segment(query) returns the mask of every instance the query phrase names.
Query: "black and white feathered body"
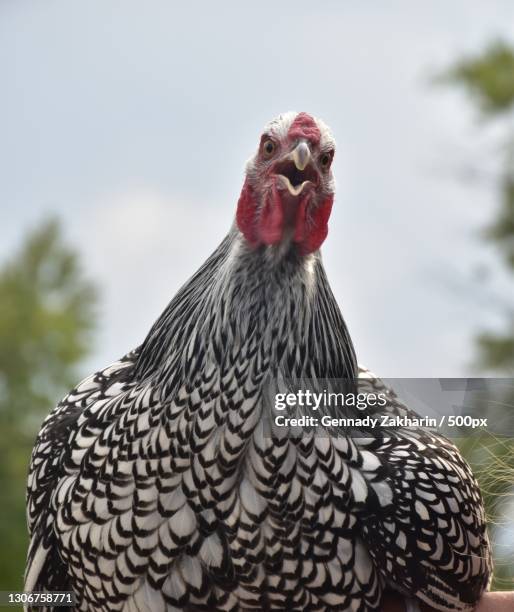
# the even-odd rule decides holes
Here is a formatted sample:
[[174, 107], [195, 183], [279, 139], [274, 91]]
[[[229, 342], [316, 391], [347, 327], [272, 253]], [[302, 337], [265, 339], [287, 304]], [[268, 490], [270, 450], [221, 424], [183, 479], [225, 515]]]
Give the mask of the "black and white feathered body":
[[30, 538], [25, 590], [75, 591], [78, 611], [127, 611], [260, 610], [379, 611], [382, 592], [390, 588], [439, 610], [471, 610], [488, 583], [491, 565], [481, 494], [470, 470], [453, 444], [436, 434], [418, 430], [371, 431], [366, 437], [320, 435], [319, 431], [293, 437], [271, 423], [271, 405], [265, 399], [267, 384], [274, 379], [350, 379], [359, 375], [361, 389], [386, 392], [389, 401], [382, 413], [409, 414], [389, 389], [365, 370], [358, 370], [350, 337], [327, 281], [318, 249], [326, 234], [326, 201], [333, 188], [329, 166], [324, 171], [322, 154], [333, 155], [333, 143], [324, 125], [302, 113], [283, 115], [268, 126], [256, 156], [250, 163], [234, 226], [216, 251], [172, 300], [141, 346], [118, 362], [78, 384], [45, 420], [32, 454], [27, 497]]

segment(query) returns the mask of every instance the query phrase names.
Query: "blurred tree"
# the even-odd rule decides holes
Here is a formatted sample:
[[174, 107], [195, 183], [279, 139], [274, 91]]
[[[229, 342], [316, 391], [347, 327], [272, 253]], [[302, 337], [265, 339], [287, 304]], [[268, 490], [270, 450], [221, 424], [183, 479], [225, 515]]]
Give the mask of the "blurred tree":
[[[508, 117], [512, 119], [514, 114], [514, 46], [510, 46], [504, 42], [495, 42], [482, 53], [475, 57], [465, 58], [454, 65], [444, 76], [445, 81], [463, 87], [470, 95], [471, 99], [483, 117], [490, 120]], [[500, 194], [500, 205], [495, 219], [486, 230], [486, 238], [495, 243], [503, 255], [507, 265], [514, 275], [514, 121], [510, 121], [506, 130], [504, 153], [498, 187]], [[514, 300], [511, 309], [507, 316], [506, 327], [504, 333], [482, 332], [478, 338], [479, 355], [482, 366], [487, 369], [510, 374], [514, 373]]]
[[[514, 47], [504, 42], [495, 42], [478, 55], [459, 60], [443, 77], [446, 82], [464, 88], [481, 116], [489, 122], [503, 120], [505, 139], [501, 144], [503, 153], [497, 188], [500, 196], [499, 207], [494, 219], [485, 232], [486, 239], [496, 244], [508, 268], [514, 276], [514, 120]], [[495, 588], [514, 589], [514, 523], [512, 514], [514, 510], [514, 441], [508, 437], [501, 439], [486, 434], [482, 439], [473, 438], [462, 442], [461, 448], [474, 468], [481, 485], [490, 522], [495, 552]], [[505, 328], [502, 332], [482, 331], [477, 338], [479, 364], [486, 370], [512, 376], [514, 372], [514, 300], [506, 315]], [[507, 410], [506, 416], [512, 424], [512, 407], [514, 403], [514, 396], [511, 392], [509, 397], [492, 398], [497, 406], [500, 399]]]
[[0, 269], [0, 485], [2, 511], [0, 517], [0, 590], [21, 589], [27, 543], [24, 496], [28, 463], [35, 436], [42, 420], [68, 388], [78, 380], [77, 365], [89, 353], [96, 318], [95, 309], [97, 294], [94, 286], [83, 278], [77, 254], [63, 243], [59, 222], [51, 218], [30, 234], [17, 254]]

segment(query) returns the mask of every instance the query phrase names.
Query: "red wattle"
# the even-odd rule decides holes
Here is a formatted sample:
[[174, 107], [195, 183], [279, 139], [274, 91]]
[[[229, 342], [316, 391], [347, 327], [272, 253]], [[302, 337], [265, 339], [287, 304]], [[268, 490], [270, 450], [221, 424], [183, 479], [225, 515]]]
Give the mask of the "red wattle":
[[262, 242], [268, 245], [273, 245], [279, 243], [283, 237], [284, 225], [284, 213], [281, 198], [274, 184], [271, 191], [267, 195], [263, 209], [262, 208], [259, 224], [259, 236]]
[[307, 214], [307, 209], [310, 198], [306, 198], [300, 202], [296, 223], [295, 233], [293, 239], [298, 245], [299, 250], [302, 255], [306, 255], [319, 249], [328, 234], [328, 221], [331, 213], [333, 202], [333, 196], [330, 196], [318, 206]]
[[[249, 183], [245, 180], [238, 202], [236, 217], [236, 223], [250, 245], [255, 247], [261, 244], [272, 245], [278, 244], [283, 238], [285, 221], [283, 204], [279, 193], [275, 185], [268, 193], [261, 212], [258, 210], [255, 195]], [[298, 203], [298, 207], [295, 217], [295, 229], [292, 241], [297, 244], [300, 254], [306, 255], [319, 249], [328, 234], [328, 222], [331, 212], [334, 197], [329, 197], [316, 207], [310, 207], [312, 194], [308, 194]]]
[[299, 201], [295, 224], [295, 231], [293, 237], [293, 241], [298, 244], [302, 244], [306, 238], [308, 228], [307, 227], [307, 208], [311, 198], [310, 194], [308, 194]]
[[247, 180], [245, 180], [238, 202], [236, 217], [236, 221], [239, 228], [251, 246], [256, 246], [258, 242], [256, 213], [257, 215], [257, 206], [253, 191]]

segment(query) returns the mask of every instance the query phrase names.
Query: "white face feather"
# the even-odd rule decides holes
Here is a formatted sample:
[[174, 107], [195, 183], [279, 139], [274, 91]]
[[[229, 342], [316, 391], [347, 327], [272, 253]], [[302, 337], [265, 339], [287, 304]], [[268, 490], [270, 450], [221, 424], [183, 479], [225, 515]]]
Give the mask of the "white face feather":
[[299, 114], [295, 111], [291, 111], [281, 114], [269, 122], [265, 127], [263, 132], [274, 136], [280, 141], [286, 138], [289, 130], [295, 118]]

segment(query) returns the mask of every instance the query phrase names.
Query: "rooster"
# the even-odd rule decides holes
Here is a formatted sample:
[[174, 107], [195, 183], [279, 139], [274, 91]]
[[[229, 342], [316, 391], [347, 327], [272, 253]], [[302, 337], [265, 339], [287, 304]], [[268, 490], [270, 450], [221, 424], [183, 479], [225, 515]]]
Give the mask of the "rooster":
[[267, 400], [270, 380], [357, 380], [359, 389], [385, 393], [386, 406], [367, 408], [366, 414], [410, 415], [391, 389], [358, 364], [350, 336], [327, 280], [319, 250], [326, 237], [334, 195], [332, 164], [336, 144], [326, 124], [305, 113], [285, 113], [268, 124], [247, 167], [234, 224], [217, 249], [177, 293], [139, 347], [114, 364], [84, 380], [63, 399], [43, 423], [32, 454], [28, 480], [27, 509], [30, 537], [25, 582], [26, 591], [73, 591], [77, 611], [305, 610], [310, 611], [378, 611], [385, 591], [399, 591], [413, 611], [421, 602], [439, 611], [471, 610], [487, 587], [492, 569], [480, 490], [467, 464], [449, 441], [435, 433], [417, 429], [374, 430], [357, 437], [344, 430], [336, 436], [318, 431], [294, 435], [272, 425], [273, 408]]

